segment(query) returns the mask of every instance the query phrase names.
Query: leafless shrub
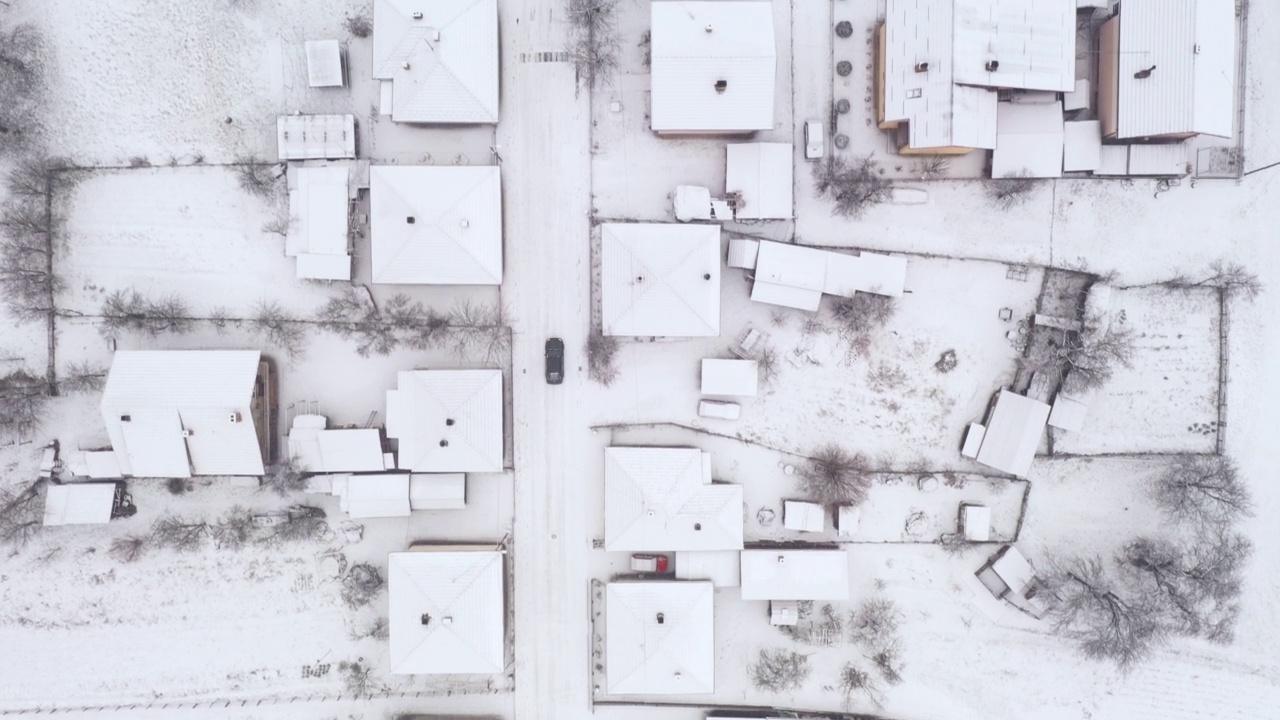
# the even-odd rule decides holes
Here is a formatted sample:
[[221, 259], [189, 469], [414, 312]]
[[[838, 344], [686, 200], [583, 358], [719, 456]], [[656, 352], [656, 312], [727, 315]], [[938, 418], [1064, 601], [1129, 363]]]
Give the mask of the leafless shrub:
[[59, 392], [65, 394], [80, 394], [96, 392], [100, 392], [104, 386], [107, 372], [105, 368], [95, 365], [88, 361], [70, 362], [59, 375], [58, 384]]
[[370, 564], [363, 563], [352, 566], [343, 580], [342, 600], [352, 609], [357, 609], [368, 605], [379, 593], [384, 585], [384, 581], [378, 569]]
[[348, 638], [353, 641], [358, 641], [367, 638], [371, 638], [378, 641], [386, 641], [389, 637], [389, 625], [387, 617], [377, 617], [368, 628], [360, 630], [353, 628], [348, 632]]
[[834, 444], [821, 446], [800, 470], [801, 491], [807, 497], [828, 507], [843, 505], [858, 505], [865, 502], [872, 481], [867, 458], [861, 454], [851, 453]]
[[[19, 194], [9, 197], [0, 208], [0, 291], [9, 310], [17, 319], [29, 321], [48, 318], [55, 310], [54, 301], [63, 284], [53, 266], [53, 240], [60, 218], [51, 211], [45, 197]], [[9, 185], [46, 182], [47, 175], [34, 178], [16, 177], [23, 173], [20, 166], [9, 177]]]
[[857, 292], [853, 297], [832, 297], [831, 311], [842, 336], [849, 338], [869, 334], [883, 327], [896, 313], [897, 305], [892, 297], [868, 293]]
[[819, 195], [827, 197], [834, 202], [836, 214], [852, 218], [860, 217], [869, 208], [890, 200], [893, 184], [884, 177], [878, 162], [870, 156], [847, 161], [842, 157], [830, 156], [826, 161], [817, 163], [814, 167], [815, 188]]
[[895, 640], [894, 642], [875, 651], [869, 658], [872, 663], [880, 673], [885, 682], [891, 685], [899, 685], [903, 679], [901, 674], [905, 667], [901, 657], [900, 644]]
[[43, 525], [43, 490], [45, 483], [42, 479], [27, 483], [0, 487], [0, 542], [19, 548], [24, 547], [39, 531]]
[[380, 692], [380, 687], [371, 676], [372, 669], [363, 663], [363, 657], [354, 662], [342, 661], [338, 665], [346, 693], [358, 697], [369, 697], [376, 692]]
[[255, 304], [250, 323], [254, 330], [260, 334], [267, 343], [283, 349], [291, 359], [298, 359], [304, 356], [307, 337], [305, 323], [291, 312], [282, 307], [278, 302], [264, 300]]
[[134, 289], [116, 291], [107, 296], [100, 311], [101, 317], [100, 334], [109, 338], [116, 338], [123, 332], [133, 332], [155, 338], [163, 334], [187, 334], [195, 328], [195, 320], [191, 310], [184, 300], [175, 295], [169, 295], [158, 298], [148, 298]]
[[915, 161], [913, 168], [916, 174], [923, 180], [937, 180], [946, 176], [950, 168], [951, 162], [950, 158], [942, 155], [932, 155], [923, 157]]
[[1201, 534], [1189, 543], [1180, 543], [1158, 538], [1140, 538], [1126, 545], [1116, 559], [1121, 571], [1128, 574], [1135, 588], [1159, 608], [1172, 633], [1201, 637], [1222, 644], [1228, 644], [1234, 639], [1234, 627], [1239, 615], [1239, 599], [1243, 583], [1243, 567], [1252, 553], [1252, 543], [1241, 535], [1224, 531]]
[[756, 361], [758, 366], [760, 377], [760, 382], [762, 386], [767, 388], [772, 386], [776, 380], [779, 372], [781, 368], [777, 354], [773, 347], [769, 345], [765, 345], [756, 353]]
[[1129, 669], [1168, 639], [1169, 628], [1163, 621], [1163, 608], [1151, 597], [1131, 591], [1120, 577], [1108, 572], [1101, 558], [1091, 557], [1050, 563], [1050, 569], [1043, 577], [1044, 583], [1057, 599], [1050, 614], [1055, 631], [1074, 642], [1081, 653], [1089, 659], [1110, 661], [1123, 670]]
[[275, 525], [264, 542], [268, 544], [278, 544], [288, 542], [303, 542], [320, 540], [325, 536], [329, 529], [327, 522], [321, 517], [303, 515], [294, 517], [282, 523]]
[[987, 182], [987, 194], [992, 203], [998, 210], [1009, 211], [1026, 203], [1041, 181], [1030, 177], [1030, 171], [1023, 170]]
[[616, 336], [606, 336], [599, 327], [594, 327], [590, 333], [587, 340], [588, 374], [589, 378], [606, 387], [610, 386], [617, 378], [616, 355], [619, 348], [619, 342]]
[[498, 363], [506, 360], [509, 356], [511, 346], [510, 321], [504, 306], [479, 304], [466, 301], [452, 306], [447, 317], [448, 328], [447, 337], [454, 355], [459, 358], [479, 357], [489, 363]]
[[30, 23], [22, 23], [0, 30], [0, 98], [4, 98], [0, 105], [0, 157], [20, 154], [35, 145], [43, 130], [41, 112], [45, 103], [46, 45], [37, 27]]
[[850, 640], [860, 644], [875, 652], [893, 646], [897, 643], [901, 613], [893, 601], [882, 598], [873, 598], [865, 600], [856, 610], [851, 612], [849, 620]]
[[302, 471], [298, 458], [294, 457], [289, 458], [271, 468], [269, 473], [262, 479], [262, 487], [273, 491], [283, 497], [303, 492], [308, 485], [309, 472]]
[[945, 374], [950, 372], [956, 368], [958, 364], [958, 358], [955, 349], [948, 349], [942, 353], [937, 361], [935, 362], [934, 367], [937, 372]]
[[1187, 289], [1201, 287], [1213, 287], [1222, 289], [1230, 295], [1240, 295], [1249, 300], [1255, 299], [1262, 291], [1263, 287], [1256, 273], [1250, 271], [1243, 265], [1222, 260], [1212, 262], [1208, 275], [1196, 279], [1186, 275], [1178, 275], [1163, 282], [1164, 286], [1180, 289]]
[[147, 548], [148, 540], [146, 536], [130, 535], [114, 539], [107, 553], [117, 561], [123, 563], [132, 563], [137, 561], [144, 555]]
[[177, 515], [169, 514], [159, 519], [153, 524], [151, 534], [151, 541], [159, 547], [172, 549], [179, 552], [193, 552], [202, 548], [206, 537], [209, 533], [209, 525], [204, 521], [185, 518]]
[[263, 199], [273, 199], [279, 195], [282, 187], [280, 167], [279, 163], [267, 163], [253, 157], [238, 157], [233, 164], [240, 187], [250, 194]]
[[26, 439], [40, 426], [49, 398], [49, 388], [47, 382], [20, 369], [12, 372], [0, 379], [0, 435], [9, 439]]
[[166, 488], [171, 494], [176, 496], [184, 494], [191, 490], [191, 484], [187, 479], [175, 477], [176, 478], [169, 478], [166, 482]]
[[1240, 477], [1235, 462], [1229, 457], [1220, 455], [1206, 456], [1183, 456], [1152, 482], [1151, 490], [1157, 505], [1172, 519], [1191, 522], [1201, 527], [1223, 527], [1241, 518], [1252, 514], [1253, 505], [1248, 488]]
[[874, 678], [868, 673], [859, 668], [855, 663], [851, 662], [845, 664], [841, 671], [839, 682], [839, 687], [844, 697], [845, 710], [852, 710], [855, 696], [862, 694], [873, 704], [877, 707], [881, 707], [883, 702], [883, 696]]
[[212, 528], [212, 534], [215, 545], [220, 549], [239, 550], [247, 546], [254, 538], [256, 531], [251, 513], [243, 507], [233, 506]]
[[270, 234], [276, 234], [283, 237], [287, 237], [292, 226], [291, 218], [286, 213], [284, 213], [266, 222], [262, 226], [262, 232]]
[[751, 665], [749, 670], [752, 683], [757, 689], [777, 693], [799, 688], [808, 677], [811, 671], [808, 656], [781, 648], [766, 648], [760, 650], [756, 662]]
[[1033, 342], [1020, 362], [1027, 371], [1044, 373], [1060, 377], [1065, 390], [1078, 392], [1101, 387], [1113, 376], [1116, 366], [1130, 367], [1135, 351], [1132, 331], [1116, 323], [1103, 324], [1097, 319], [1087, 318], [1079, 331], [1051, 328], [1039, 328], [1049, 335], [1046, 342]]
[[142, 168], [151, 167], [152, 165], [148, 158], [141, 156], [135, 156], [130, 158], [128, 163], [131, 168]]
[[344, 28], [354, 37], [362, 39], [370, 37], [373, 31], [372, 20], [366, 15], [362, 14], [348, 17], [344, 20]]
[[617, 0], [569, 0], [567, 14], [571, 27], [569, 44], [566, 51], [575, 67], [579, 83], [590, 89], [611, 85], [620, 67], [619, 55], [621, 42], [616, 20]]

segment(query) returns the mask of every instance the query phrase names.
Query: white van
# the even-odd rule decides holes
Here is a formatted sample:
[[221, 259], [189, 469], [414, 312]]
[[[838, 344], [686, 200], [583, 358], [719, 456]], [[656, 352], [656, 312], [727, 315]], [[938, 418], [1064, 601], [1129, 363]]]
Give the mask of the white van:
[[825, 135], [822, 123], [818, 121], [807, 121], [804, 126], [805, 144], [805, 155], [806, 159], [813, 160], [820, 159], [824, 156], [825, 146]]
[[710, 400], [702, 400], [699, 404], [698, 412], [701, 417], [734, 420], [740, 419], [740, 407], [739, 403]]

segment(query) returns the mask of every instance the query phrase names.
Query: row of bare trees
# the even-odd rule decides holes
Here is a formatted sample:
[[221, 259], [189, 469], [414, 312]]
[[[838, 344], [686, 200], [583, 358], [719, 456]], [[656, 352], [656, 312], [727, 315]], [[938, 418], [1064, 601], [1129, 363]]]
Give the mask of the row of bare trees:
[[617, 0], [568, 0], [566, 11], [571, 25], [569, 43], [566, 51], [570, 59], [574, 63], [579, 83], [589, 89], [611, 85], [620, 67], [619, 56], [621, 41], [617, 25]]

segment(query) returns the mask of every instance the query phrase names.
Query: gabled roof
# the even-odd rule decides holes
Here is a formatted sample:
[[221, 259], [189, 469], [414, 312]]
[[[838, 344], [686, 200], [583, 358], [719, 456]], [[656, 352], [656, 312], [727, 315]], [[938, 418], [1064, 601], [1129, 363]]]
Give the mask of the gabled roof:
[[[1119, 17], [1117, 138], [1135, 138], [1167, 134], [1196, 133], [1232, 138], [1235, 126], [1236, 52], [1237, 21], [1234, 0], [1123, 0]], [[1141, 79], [1134, 75], [1153, 66], [1155, 70]]]
[[[251, 409], [260, 358], [259, 351], [120, 351], [115, 354], [101, 402], [102, 415], [123, 474], [150, 477], [189, 477], [193, 475], [262, 475], [264, 471], [262, 455]], [[239, 419], [231, 421], [233, 412]]]
[[605, 335], [691, 337], [720, 335], [720, 228], [714, 225], [694, 225], [628, 223], [601, 225], [601, 250], [602, 254], [601, 297]]
[[[349, 170], [345, 164], [317, 166], [291, 166], [288, 170], [289, 202], [289, 223], [286, 239], [286, 255], [293, 257], [333, 256], [336, 260], [336, 266], [343, 271], [338, 278], [324, 277], [316, 279], [350, 279], [350, 263], [348, 253], [348, 190]], [[299, 260], [297, 268], [297, 278], [312, 278], [321, 273], [313, 272], [314, 261], [306, 262]]]
[[498, 28], [497, 0], [374, 0], [373, 77], [393, 82], [393, 106], [391, 114], [394, 121], [420, 123], [496, 123], [499, 117]]
[[387, 391], [386, 434], [399, 440], [398, 467], [418, 472], [501, 472], [504, 466], [503, 379], [501, 370], [417, 370], [398, 372], [398, 389]]
[[793, 149], [790, 143], [751, 143], [747, 144], [728, 144], [726, 152], [726, 193], [741, 193], [742, 204], [734, 211], [737, 219], [790, 219], [793, 215]]
[[375, 166], [370, 168], [370, 194], [372, 277], [374, 283], [403, 284], [501, 285], [503, 273], [501, 182], [498, 167]]
[[379, 472], [385, 469], [384, 457], [379, 431], [375, 428], [318, 429], [299, 427], [295, 424], [288, 434], [288, 452], [301, 470], [313, 472]]
[[743, 600], [844, 600], [850, 597], [848, 554], [843, 550], [808, 549], [802, 550], [760, 549], [743, 551], [741, 555], [741, 596]]
[[99, 524], [109, 522], [114, 505], [116, 485], [112, 483], [69, 483], [47, 485], [43, 518], [43, 524], [47, 526], [78, 524]]
[[[772, 2], [738, 2], [654, 1], [651, 12], [651, 128], [656, 132], [747, 132], [773, 129], [776, 67], [777, 63]], [[725, 82], [721, 92], [716, 89], [719, 81]]]
[[646, 695], [710, 693], [714, 691], [714, 634], [713, 585], [705, 581], [649, 581], [645, 582], [614, 582], [606, 585], [606, 662], [607, 690], [610, 695]]
[[342, 64], [342, 49], [338, 40], [321, 40], [319, 41], [306, 41], [304, 45], [307, 62], [309, 86], [314, 88], [323, 87], [340, 87], [346, 84]]
[[389, 631], [391, 670], [392, 674], [424, 674], [503, 673], [505, 666], [503, 552], [420, 550], [390, 554], [388, 559]]
[[986, 431], [976, 459], [981, 463], [1016, 476], [1027, 477], [1051, 410], [1050, 406], [1037, 400], [1002, 389], [986, 426]]
[[709, 454], [690, 448], [610, 447], [605, 449], [605, 548], [610, 551], [731, 550], [743, 547], [743, 491], [741, 485], [711, 484], [705, 465], [709, 464]]

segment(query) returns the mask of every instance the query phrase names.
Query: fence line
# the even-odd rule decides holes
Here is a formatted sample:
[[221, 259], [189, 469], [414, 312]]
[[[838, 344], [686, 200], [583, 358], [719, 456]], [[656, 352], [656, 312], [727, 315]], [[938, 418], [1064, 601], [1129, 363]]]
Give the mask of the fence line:
[[1225, 453], [1225, 444], [1228, 404], [1227, 388], [1229, 377], [1229, 327], [1230, 323], [1229, 300], [1229, 294], [1225, 288], [1219, 288], [1220, 313], [1219, 332], [1219, 359], [1216, 438], [1215, 450], [1218, 455]]

